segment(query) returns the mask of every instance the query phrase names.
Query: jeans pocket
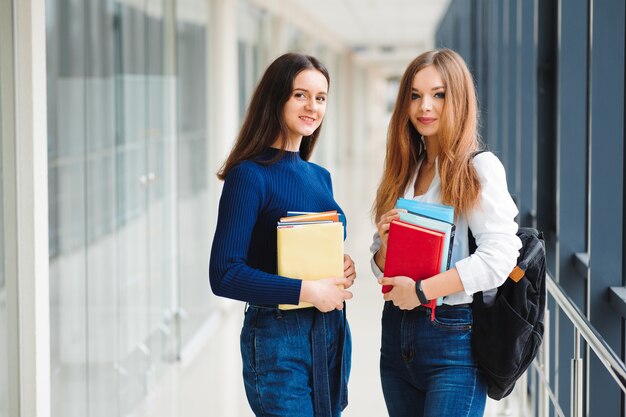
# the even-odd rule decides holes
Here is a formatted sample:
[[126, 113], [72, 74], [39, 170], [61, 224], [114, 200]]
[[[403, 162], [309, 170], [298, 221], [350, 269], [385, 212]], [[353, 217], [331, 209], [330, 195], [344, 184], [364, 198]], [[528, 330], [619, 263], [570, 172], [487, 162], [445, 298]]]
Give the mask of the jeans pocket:
[[246, 367], [253, 372], [257, 372], [256, 359], [256, 322], [258, 313], [257, 308], [249, 307], [245, 313], [244, 320], [240, 336], [240, 347], [244, 371]]
[[462, 332], [466, 332], [470, 330], [472, 325], [472, 321], [471, 310], [467, 307], [463, 307], [461, 308], [453, 308], [436, 310], [435, 314], [435, 318], [432, 323], [435, 327], [450, 331]]

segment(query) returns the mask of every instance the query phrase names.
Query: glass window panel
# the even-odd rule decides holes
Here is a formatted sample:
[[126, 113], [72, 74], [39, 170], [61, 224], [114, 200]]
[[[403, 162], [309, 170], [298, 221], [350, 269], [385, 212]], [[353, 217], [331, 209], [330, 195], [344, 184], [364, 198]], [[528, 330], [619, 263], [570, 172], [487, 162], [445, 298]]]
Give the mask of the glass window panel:
[[[47, 54], [48, 93], [50, 268], [52, 399], [54, 417], [130, 415], [152, 386], [158, 371], [174, 354], [177, 331], [172, 329], [176, 297], [176, 166], [176, 81], [172, 72], [174, 54], [165, 48], [174, 46], [173, 22], [166, 24], [173, 3], [153, 0], [138, 3], [119, 0], [84, 2], [73, 0], [47, 0]], [[201, 140], [205, 140], [204, 116], [206, 105], [194, 110], [189, 117], [196, 132], [202, 129]], [[194, 182], [196, 190], [206, 190], [206, 179]], [[206, 169], [206, 160], [198, 159], [202, 169]]]
[[116, 23], [117, 27], [117, 43], [116, 48], [120, 48], [115, 52], [120, 55], [121, 59], [119, 63], [119, 72], [123, 74], [129, 74], [142, 75], [146, 73], [146, 46], [145, 29], [146, 31], [145, 15], [142, 10], [135, 7], [130, 3], [124, 0], [115, 2], [115, 7], [117, 11]]
[[240, 10], [238, 14], [238, 37], [239, 97], [239, 110], [240, 118], [242, 121], [257, 79], [260, 75], [261, 67], [259, 61], [259, 44], [262, 37], [262, 31], [263, 15], [260, 10], [253, 6], [246, 0], [240, 0], [239, 4]]
[[89, 417], [106, 417], [119, 415], [118, 405], [119, 381], [125, 377], [117, 362], [118, 333], [116, 323], [118, 319], [117, 297], [118, 291], [116, 233], [117, 218], [116, 173], [116, 80], [115, 75], [114, 32], [117, 22], [113, 1], [88, 2], [86, 34], [87, 52], [87, 68], [85, 105], [86, 133], [86, 233], [87, 237], [86, 260], [87, 286], [86, 290], [87, 320], [88, 387]]
[[48, 161], [49, 179], [50, 315], [51, 351], [51, 376], [52, 416], [79, 417], [89, 415], [88, 394], [87, 310], [85, 295], [87, 286], [86, 277], [86, 239], [85, 198], [86, 194], [85, 147], [85, 103], [86, 91], [85, 4], [76, 1], [48, 0], [46, 4], [47, 14], [47, 38], [48, 127], [49, 147]]
[[167, 363], [175, 359], [177, 343], [174, 315], [178, 301], [175, 296], [177, 283], [176, 257], [177, 253], [176, 238], [176, 143], [175, 120], [176, 112], [175, 77], [171, 70], [175, 67], [175, 57], [173, 49], [175, 38], [173, 15], [171, 7], [172, 3], [159, 0], [149, 0], [148, 8], [150, 12], [147, 21], [148, 74], [147, 79], [147, 122], [148, 180], [148, 216], [149, 220], [147, 241], [149, 254], [148, 293], [148, 331], [145, 342], [150, 352], [150, 366], [147, 376], [148, 390], [152, 387], [164, 370]]
[[[0, 87], [0, 365], [0, 405], [0, 417], [8, 417], [8, 348], [7, 342], [8, 336], [7, 332], [8, 322], [7, 316], [6, 293], [5, 265], [4, 244], [5, 239], [4, 226], [4, 195], [3, 184], [5, 179], [3, 159], [3, 152], [2, 152], [4, 141], [10, 138], [3, 138], [3, 104], [6, 99], [3, 95], [2, 84], [2, 67], [6, 58], [6, 54], [0, 55]], [[4, 50], [2, 32], [0, 29], [0, 50]]]
[[[198, 0], [129, 2], [120, 0], [85, 2], [73, 0], [47, 0], [47, 55], [48, 93], [50, 270], [52, 399], [54, 417], [131, 415], [177, 347], [175, 310], [179, 301], [187, 313], [183, 340], [189, 340], [212, 310], [207, 298], [206, 261], [210, 243], [207, 137], [207, 3]], [[168, 13], [176, 4], [180, 26], [175, 32], [167, 29], [177, 27]], [[181, 49], [178, 58], [170, 49], [176, 40]], [[176, 58], [182, 76], [172, 74]], [[184, 285], [176, 280], [184, 275]]]
[[[3, 99], [2, 82], [0, 82], [0, 237], [4, 237], [4, 231], [3, 222], [4, 218], [3, 197], [3, 181], [5, 177], [3, 166], [3, 154], [2, 150], [3, 146], [3, 114], [2, 107]], [[0, 238], [0, 292], [4, 292], [5, 284], [4, 259], [4, 238]], [[3, 50], [2, 45], [2, 32], [0, 32], [0, 50]], [[0, 80], [2, 80], [2, 66], [0, 63]], [[2, 310], [3, 303], [0, 303], [0, 315], [5, 310]], [[0, 320], [0, 323], [5, 323], [5, 320]], [[0, 318], [6, 317], [3, 314]], [[0, 59], [5, 60], [4, 56]], [[0, 339], [0, 340], [7, 340], [5, 339]]]
[[146, 141], [148, 135], [147, 82], [147, 36], [148, 20], [143, 10], [125, 1], [115, 1], [116, 18], [115, 43], [116, 101], [115, 99], [117, 135], [115, 174], [116, 202], [117, 211], [116, 244], [117, 267], [115, 272], [118, 290], [116, 296], [118, 315], [114, 323], [117, 332], [116, 367], [121, 377], [117, 391], [119, 410], [123, 415], [130, 414], [135, 406], [146, 393], [146, 375], [150, 366], [150, 352], [146, 342], [150, 330], [148, 313], [149, 309], [148, 252], [147, 234], [148, 222], [147, 210], [148, 172]]
[[209, 252], [211, 235], [209, 222], [211, 209], [209, 204], [208, 185], [210, 178], [207, 169], [210, 165], [208, 158], [207, 115], [207, 86], [208, 78], [207, 55], [208, 41], [207, 12], [199, 7], [206, 7], [203, 2], [195, 0], [184, 0], [177, 2], [176, 44], [177, 54], [177, 139], [178, 157], [177, 163], [178, 185], [178, 255], [179, 295], [182, 316], [180, 332], [181, 345], [185, 346], [206, 320], [213, 308], [208, 292], [206, 260]]
[[[57, 16], [59, 12], [59, 0], [46, 0], [46, 70], [47, 84], [46, 82], [48, 104], [47, 109], [47, 120], [48, 136], [47, 140], [48, 154], [48, 159], [56, 158], [58, 154], [57, 149], [57, 126], [56, 115], [57, 107], [55, 103], [58, 95], [57, 90], [57, 81], [59, 77], [59, 24]], [[56, 228], [51, 227], [54, 223], [54, 218], [49, 214], [50, 229], [49, 236], [49, 246], [50, 256], [53, 256], [56, 243], [52, 233]], [[53, 204], [49, 204], [49, 210], [53, 208]]]

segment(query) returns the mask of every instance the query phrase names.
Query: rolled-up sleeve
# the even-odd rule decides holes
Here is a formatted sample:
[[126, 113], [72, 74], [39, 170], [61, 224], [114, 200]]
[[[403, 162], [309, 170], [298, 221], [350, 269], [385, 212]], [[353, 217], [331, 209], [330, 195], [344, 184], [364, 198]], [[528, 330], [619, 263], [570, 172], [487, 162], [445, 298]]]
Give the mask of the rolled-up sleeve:
[[374, 257], [376, 253], [380, 248], [381, 244], [381, 240], [378, 232], [375, 232], [373, 238], [373, 242], [370, 247], [370, 251], [372, 255], [370, 261], [371, 269], [374, 275], [377, 279], [383, 277], [383, 273], [375, 262]]
[[481, 184], [481, 191], [478, 206], [467, 215], [468, 225], [475, 238], [477, 246], [475, 253], [466, 258], [459, 260], [455, 265], [464, 287], [464, 291], [469, 295], [498, 287], [504, 282], [515, 265], [522, 243], [516, 234], [518, 226], [514, 219], [518, 213], [517, 209], [507, 189], [506, 176], [505, 170], [498, 158], [491, 153], [485, 152], [476, 156], [473, 161]]

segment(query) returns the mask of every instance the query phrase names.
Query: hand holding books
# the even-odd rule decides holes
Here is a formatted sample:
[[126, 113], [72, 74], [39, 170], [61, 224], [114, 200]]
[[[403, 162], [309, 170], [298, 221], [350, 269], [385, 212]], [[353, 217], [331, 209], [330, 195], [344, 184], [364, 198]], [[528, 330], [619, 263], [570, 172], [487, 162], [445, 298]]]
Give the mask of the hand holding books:
[[289, 216], [281, 218], [277, 226], [277, 242], [278, 246], [277, 271], [279, 275], [303, 280], [301, 291], [301, 303], [296, 306], [292, 305], [280, 305], [280, 309], [289, 309], [310, 307], [314, 306], [323, 312], [343, 308], [343, 300], [352, 298], [352, 293], [343, 289], [351, 285], [352, 281], [346, 277], [346, 271], [352, 273], [354, 269], [352, 259], [344, 257], [343, 249], [344, 226], [337, 211], [318, 213], [289, 213]]
[[[393, 300], [394, 304], [406, 309], [414, 308], [420, 304], [415, 291], [415, 281], [427, 279], [448, 270], [453, 243], [455, 228], [454, 221], [454, 211], [452, 207], [438, 204], [424, 203], [411, 200], [399, 199], [394, 210], [383, 216], [382, 221], [387, 221], [388, 239], [384, 256], [384, 274], [386, 278], [380, 281], [383, 293], [389, 293], [395, 286], [399, 289], [392, 294], [384, 296], [385, 300]], [[433, 315], [438, 300], [431, 300], [426, 306], [431, 308]]]
[[[301, 291], [301, 303], [297, 306], [288, 306], [293, 309], [297, 308], [314, 307], [323, 312], [328, 312], [334, 310], [339, 310], [343, 309], [343, 302], [353, 297], [352, 292], [342, 289], [349, 283], [349, 279], [344, 277], [336, 277], [310, 281], [303, 279]], [[283, 305], [280, 309], [285, 309]]]
[[407, 276], [386, 277], [386, 276], [378, 280], [379, 284], [393, 288], [388, 292], [384, 293], [383, 298], [387, 301], [392, 301], [394, 305], [403, 310], [411, 310], [421, 305], [415, 291], [416, 281]]
[[381, 241], [381, 245], [378, 251], [375, 256], [376, 262], [382, 271], [384, 267], [386, 256], [390, 223], [394, 220], [400, 219], [400, 214], [406, 212], [404, 209], [400, 210], [394, 208], [383, 215], [377, 223], [376, 225], [378, 234]]

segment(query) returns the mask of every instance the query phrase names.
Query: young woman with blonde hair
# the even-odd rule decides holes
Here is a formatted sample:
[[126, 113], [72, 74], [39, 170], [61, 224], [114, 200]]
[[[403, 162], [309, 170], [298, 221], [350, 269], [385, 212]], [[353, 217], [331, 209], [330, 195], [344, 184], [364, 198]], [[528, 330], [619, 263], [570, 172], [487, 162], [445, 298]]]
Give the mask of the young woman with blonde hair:
[[[478, 132], [478, 115], [476, 93], [471, 75], [463, 59], [455, 52], [446, 48], [423, 53], [412, 61], [403, 74], [396, 103], [389, 126], [384, 170], [373, 207], [377, 229], [372, 246], [372, 269], [381, 284], [392, 285], [393, 289], [384, 295], [385, 302], [382, 321], [381, 378], [385, 399], [390, 416], [483, 416], [486, 399], [486, 383], [471, 353], [471, 303], [474, 292], [483, 291], [487, 302], [495, 293], [495, 288], [502, 284], [515, 264], [521, 244], [516, 232], [518, 227], [514, 220], [518, 211], [508, 192], [504, 168], [496, 156], [489, 152], [481, 152], [481, 143]], [[417, 283], [407, 277], [383, 277], [390, 221], [399, 218], [399, 210], [393, 209], [399, 197], [454, 206], [456, 231], [449, 270]], [[436, 308], [434, 321], [429, 309], [423, 306], [427, 301], [442, 297], [443, 304]], [[468, 227], [475, 237], [477, 248], [473, 254], [469, 254]]]

